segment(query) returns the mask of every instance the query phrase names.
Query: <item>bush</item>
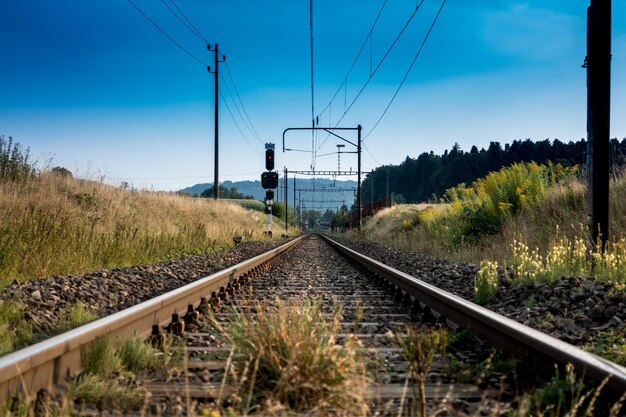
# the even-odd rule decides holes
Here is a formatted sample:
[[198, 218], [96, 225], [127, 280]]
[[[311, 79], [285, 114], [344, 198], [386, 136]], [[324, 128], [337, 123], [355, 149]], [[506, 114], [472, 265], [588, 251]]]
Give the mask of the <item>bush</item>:
[[35, 175], [36, 171], [34, 167], [34, 163], [30, 161], [29, 148], [24, 151], [19, 142], [14, 142], [10, 135], [7, 139], [4, 135], [0, 135], [0, 180], [20, 181], [25, 180]]
[[468, 188], [464, 183], [446, 191], [444, 199], [450, 203], [454, 214], [459, 222], [458, 229], [460, 233], [453, 236], [455, 245], [466, 241], [477, 241], [482, 235], [492, 235], [498, 233], [501, 229], [503, 221], [507, 216], [516, 215], [522, 210], [535, 204], [543, 199], [547, 188], [556, 184], [574, 178], [578, 167], [565, 168], [558, 164], [539, 165], [531, 161], [531, 163], [516, 163], [497, 172], [491, 172], [484, 178], [477, 180]]

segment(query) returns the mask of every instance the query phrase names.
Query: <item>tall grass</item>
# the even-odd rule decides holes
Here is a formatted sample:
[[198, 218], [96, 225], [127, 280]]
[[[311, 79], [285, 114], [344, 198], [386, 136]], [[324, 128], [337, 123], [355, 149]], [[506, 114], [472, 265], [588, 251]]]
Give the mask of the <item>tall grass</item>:
[[24, 181], [0, 180], [0, 283], [13, 280], [114, 268], [158, 261], [214, 250], [231, 245], [233, 236], [240, 235], [247, 239], [262, 239], [265, 227], [263, 214], [245, 209], [235, 204], [166, 193], [119, 189], [95, 181], [78, 180], [47, 171]]

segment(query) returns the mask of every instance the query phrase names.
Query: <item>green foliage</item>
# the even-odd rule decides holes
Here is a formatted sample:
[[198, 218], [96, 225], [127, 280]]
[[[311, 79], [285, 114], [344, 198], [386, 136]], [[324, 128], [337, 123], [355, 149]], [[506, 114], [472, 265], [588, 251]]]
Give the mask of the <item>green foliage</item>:
[[[222, 199], [246, 199], [253, 200], [254, 196], [250, 195], [246, 196], [238, 191], [239, 190], [235, 187], [228, 188], [222, 185], [219, 185], [219, 197]], [[203, 191], [200, 195], [200, 197], [209, 198], [213, 198], [214, 194], [214, 189], [212, 187]]]
[[557, 164], [538, 165], [532, 161], [531, 163], [516, 163], [497, 172], [491, 172], [484, 178], [476, 180], [469, 188], [464, 184], [448, 189], [445, 194], [445, 200], [451, 204], [452, 210], [459, 222], [456, 226], [457, 232], [453, 237], [457, 244], [466, 241], [477, 241], [482, 235], [493, 235], [500, 231], [505, 218], [516, 215], [523, 209], [534, 205], [543, 199], [547, 188], [561, 182], [574, 178], [578, 167], [565, 168]]
[[121, 369], [121, 362], [116, 353], [114, 344], [110, 338], [106, 337], [100, 337], [89, 345], [81, 349], [81, 363], [84, 373], [89, 374], [96, 375], [104, 377], [108, 377]]
[[7, 139], [4, 135], [0, 135], [0, 181], [21, 181], [26, 180], [36, 175], [36, 171], [34, 167], [34, 163], [30, 160], [29, 149], [23, 149], [19, 142], [14, 142], [10, 135]]
[[92, 321], [98, 318], [97, 314], [93, 311], [88, 308], [84, 303], [78, 302], [70, 307], [66, 317], [63, 319], [59, 325], [59, 330], [67, 330], [75, 328]]
[[117, 350], [117, 354], [124, 368], [129, 371], [136, 374], [146, 371], [151, 371], [156, 370], [164, 366], [166, 362], [164, 354], [150, 345], [138, 338], [131, 338], [122, 342]]
[[73, 176], [72, 172], [68, 169], [64, 167], [58, 166], [51, 168], [51, 173], [58, 175], [64, 178], [73, 178]]
[[226, 202], [233, 203], [239, 205], [244, 208], [264, 213], [265, 204], [262, 202], [257, 200], [245, 199], [240, 199], [234, 200], [230, 199], [232, 200], [225, 200]]
[[24, 346], [31, 342], [33, 338], [33, 328], [31, 324], [24, 319], [23, 306], [17, 302], [13, 301], [0, 301], [0, 355], [8, 353], [16, 349]]
[[[561, 378], [557, 369], [555, 376], [544, 386], [531, 395], [529, 400], [530, 410], [530, 415], [534, 415], [539, 410], [543, 416], [550, 417], [555, 417], [566, 416], [573, 407], [579, 407], [585, 398], [585, 388], [582, 378], [578, 379], [574, 373], [572, 366], [568, 364], [565, 377]], [[580, 415], [593, 415], [589, 413]]]
[[99, 410], [105, 410], [109, 411], [118, 410], [132, 410], [136, 411], [140, 409], [145, 405], [148, 394], [143, 390], [129, 385], [125, 385], [116, 379], [104, 377], [98, 374], [82, 374], [75, 383], [71, 384], [69, 388], [69, 396], [78, 404], [94, 406]]
[[622, 329], [607, 330], [599, 333], [592, 342], [584, 346], [584, 349], [590, 352], [607, 359], [622, 366], [626, 366], [626, 330]]
[[[502, 145], [498, 142], [490, 142], [488, 149], [480, 149], [473, 147], [469, 152], [463, 151], [457, 143], [441, 155], [425, 152], [416, 157], [408, 157], [398, 165], [385, 165], [368, 174], [362, 184], [363, 194], [363, 203], [384, 198], [389, 192], [403, 196], [403, 201], [410, 204], [425, 202], [444, 195], [446, 190], [461, 183], [470, 184], [478, 179], [512, 164], [534, 162], [541, 164], [551, 161], [566, 166], [585, 164], [586, 140], [564, 143], [559, 140], [546, 140], [535, 142], [528, 140], [516, 140], [509, 144]], [[611, 162], [613, 166], [624, 165], [624, 155], [626, 155], [626, 139], [619, 142], [615, 139], [611, 139], [612, 158]]]
[[[272, 206], [272, 214], [274, 217], [274, 222], [281, 222], [282, 220], [282, 225], [284, 225], [285, 211], [285, 203], [278, 201], [273, 201]], [[294, 207], [289, 206], [288, 211], [288, 223], [290, 228], [299, 227], [298, 220], [298, 215]]]

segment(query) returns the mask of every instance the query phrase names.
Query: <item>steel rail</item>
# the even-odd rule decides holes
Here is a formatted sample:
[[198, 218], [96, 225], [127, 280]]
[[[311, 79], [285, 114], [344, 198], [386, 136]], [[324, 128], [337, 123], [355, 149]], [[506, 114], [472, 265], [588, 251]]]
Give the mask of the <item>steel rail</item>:
[[487, 340], [495, 346], [510, 352], [519, 357], [531, 358], [539, 369], [549, 371], [553, 370], [555, 364], [563, 365], [571, 363], [577, 371], [585, 376], [598, 381], [608, 380], [605, 386], [619, 396], [626, 393], [626, 368], [592, 354], [574, 346], [447, 292], [407, 274], [361, 254], [323, 235], [322, 238], [338, 251], [353, 261], [389, 281], [398, 288], [458, 325]]
[[279, 255], [284, 253], [302, 240], [302, 236], [255, 257], [169, 292], [103, 318], [12, 353], [0, 358], [0, 404], [4, 404], [10, 398], [15, 396], [32, 399], [39, 390], [49, 388], [67, 376], [80, 371], [80, 354], [82, 348], [102, 336], [120, 337], [125, 336], [148, 336], [154, 323], [164, 325], [170, 322], [172, 313], [186, 311], [188, 304], [198, 306], [202, 297], [208, 297], [225, 288], [236, 280]]

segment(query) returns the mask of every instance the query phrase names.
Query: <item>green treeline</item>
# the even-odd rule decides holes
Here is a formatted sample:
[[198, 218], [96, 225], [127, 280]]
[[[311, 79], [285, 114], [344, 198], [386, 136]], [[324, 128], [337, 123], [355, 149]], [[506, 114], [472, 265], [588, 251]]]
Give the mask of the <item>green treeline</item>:
[[[372, 177], [374, 182], [374, 200], [384, 199], [387, 191], [387, 177], [389, 181], [389, 192], [393, 193], [395, 202], [418, 203], [443, 196], [446, 190], [462, 183], [469, 184], [480, 178], [485, 177], [489, 172], [493, 172], [517, 162], [536, 162], [541, 164], [550, 161], [565, 166], [584, 165], [587, 145], [586, 140], [566, 143], [556, 139], [552, 142], [548, 139], [536, 142], [527, 139], [514, 141], [503, 146], [498, 142], [491, 142], [487, 149], [479, 149], [474, 145], [469, 152], [463, 151], [457, 143], [450, 151], [446, 150], [443, 155], [424, 152], [416, 158], [407, 157], [400, 165], [390, 165], [379, 167], [367, 176], [362, 185], [364, 204], [372, 200]], [[611, 162], [615, 165], [624, 165], [626, 150], [626, 140], [611, 139]]]
[[[239, 192], [237, 188], [235, 187], [228, 188], [222, 185], [219, 185], [219, 194], [220, 198], [225, 199], [254, 199], [254, 196], [250, 195], [244, 195], [243, 193]], [[199, 196], [205, 198], [213, 198], [213, 186], [203, 191]]]

